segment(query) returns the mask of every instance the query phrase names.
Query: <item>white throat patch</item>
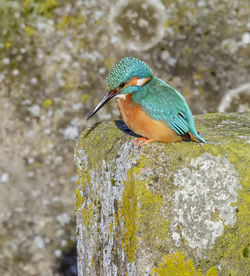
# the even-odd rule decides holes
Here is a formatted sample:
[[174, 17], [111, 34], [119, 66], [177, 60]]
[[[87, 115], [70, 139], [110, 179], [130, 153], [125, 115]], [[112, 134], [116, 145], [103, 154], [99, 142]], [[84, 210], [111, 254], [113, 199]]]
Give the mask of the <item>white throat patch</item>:
[[141, 86], [145, 84], [149, 79], [150, 78], [140, 78], [142, 79], [138, 79], [136, 84], [137, 86]]
[[114, 97], [116, 99], [121, 99], [126, 100], [126, 98], [127, 94], [119, 94]]

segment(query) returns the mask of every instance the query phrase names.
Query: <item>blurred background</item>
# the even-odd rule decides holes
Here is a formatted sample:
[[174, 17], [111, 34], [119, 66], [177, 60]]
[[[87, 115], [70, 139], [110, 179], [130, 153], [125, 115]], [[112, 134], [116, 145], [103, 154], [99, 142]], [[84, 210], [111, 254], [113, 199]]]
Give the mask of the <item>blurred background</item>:
[[162, 78], [183, 94], [194, 114], [212, 112], [243, 112], [250, 109], [250, 80], [249, 76], [250, 58], [250, 5], [248, 0], [147, 0], [143, 1], [73, 0], [0, 0], [0, 203], [0, 275], [76, 275], [76, 249], [74, 193], [76, 175], [73, 160], [74, 148], [77, 138], [83, 129], [90, 126], [96, 121], [118, 119], [118, 112], [114, 101], [100, 110], [94, 118], [87, 122], [85, 118], [97, 103], [105, 91], [105, 79], [112, 66], [123, 56], [134, 56], [142, 59], [148, 63], [157, 77]]

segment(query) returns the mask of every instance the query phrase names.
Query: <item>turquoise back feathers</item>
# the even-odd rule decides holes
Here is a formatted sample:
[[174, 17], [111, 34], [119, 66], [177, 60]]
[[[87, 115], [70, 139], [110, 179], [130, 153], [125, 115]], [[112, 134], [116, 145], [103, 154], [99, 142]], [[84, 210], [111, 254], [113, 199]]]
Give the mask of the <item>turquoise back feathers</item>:
[[179, 135], [184, 135], [190, 131], [194, 136], [197, 139], [201, 142], [205, 143], [205, 140], [200, 137], [196, 131], [192, 114], [183, 96], [176, 90], [160, 79], [153, 77], [147, 86], [141, 91], [137, 93], [134, 93], [132, 97], [133, 101], [140, 105], [148, 115], [154, 119], [159, 121], [163, 121], [172, 129]]

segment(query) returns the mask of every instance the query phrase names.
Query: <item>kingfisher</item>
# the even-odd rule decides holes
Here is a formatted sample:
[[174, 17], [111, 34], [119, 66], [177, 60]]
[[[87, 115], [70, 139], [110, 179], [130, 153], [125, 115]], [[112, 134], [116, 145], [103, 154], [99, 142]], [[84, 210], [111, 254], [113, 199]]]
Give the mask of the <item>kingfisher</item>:
[[191, 111], [184, 98], [180, 93], [169, 85], [164, 81], [154, 76], [150, 67], [144, 62], [134, 57], [124, 57], [117, 63], [109, 73], [106, 82], [106, 92], [92, 112], [88, 115], [87, 120], [89, 119], [109, 101], [114, 97], [117, 101], [117, 105], [123, 120], [132, 131], [140, 136], [134, 143], [135, 146], [139, 141], [141, 147], [150, 142], [162, 142], [169, 143], [181, 141], [193, 141], [199, 143], [205, 143], [206, 141], [200, 137], [196, 130], [193, 117]]

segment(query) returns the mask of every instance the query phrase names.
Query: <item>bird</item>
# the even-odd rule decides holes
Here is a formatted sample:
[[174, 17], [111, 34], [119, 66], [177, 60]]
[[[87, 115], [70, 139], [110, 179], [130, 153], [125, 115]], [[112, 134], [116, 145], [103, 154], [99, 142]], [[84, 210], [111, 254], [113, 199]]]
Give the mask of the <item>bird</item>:
[[194, 122], [193, 116], [189, 107], [181, 93], [161, 79], [154, 76], [150, 67], [143, 61], [134, 57], [124, 57], [115, 65], [109, 73], [106, 80], [106, 92], [92, 112], [88, 115], [87, 120], [88, 120], [109, 101], [114, 97], [117, 101], [118, 108], [124, 122], [133, 132], [140, 136], [133, 144], [135, 145], [140, 142], [141, 148], [150, 142], [157, 142], [172, 143], [182, 141], [191, 141], [199, 143], [206, 143], [206, 141], [197, 133]]

